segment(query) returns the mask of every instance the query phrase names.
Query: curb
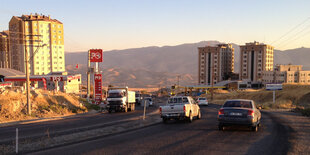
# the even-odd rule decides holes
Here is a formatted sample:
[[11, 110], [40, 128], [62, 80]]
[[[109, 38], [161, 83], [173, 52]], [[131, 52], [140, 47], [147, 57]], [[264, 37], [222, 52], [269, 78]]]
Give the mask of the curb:
[[84, 113], [75, 114], [62, 116], [48, 117], [44, 118], [32, 119], [17, 121], [6, 122], [4, 123], [0, 123], [0, 127], [5, 127], [14, 125], [27, 124], [35, 123], [39, 122], [43, 122], [47, 121], [63, 119], [75, 117], [83, 115], [85, 115], [99, 113], [99, 112], [95, 110], [91, 110], [91, 111]]

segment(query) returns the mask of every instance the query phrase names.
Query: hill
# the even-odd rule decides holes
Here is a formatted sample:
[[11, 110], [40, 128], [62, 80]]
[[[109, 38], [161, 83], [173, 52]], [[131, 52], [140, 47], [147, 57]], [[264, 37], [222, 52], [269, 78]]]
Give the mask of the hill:
[[[197, 47], [202, 47], [208, 45], [215, 45], [221, 42], [217, 41], [202, 41], [197, 43], [184, 44], [175, 46], [171, 46], [155, 47], [156, 46], [131, 49], [121, 50], [105, 51], [103, 55], [105, 61], [100, 65], [104, 80], [104, 85], [110, 84], [121, 85], [128, 85], [131, 87], [157, 87], [160, 85], [171, 85], [176, 83], [178, 75], [182, 75], [179, 83], [183, 85], [197, 84], [198, 67], [198, 56]], [[274, 64], [299, 64], [304, 65], [304, 69], [310, 69], [310, 62], [308, 61], [310, 57], [310, 48], [299, 48], [283, 51], [275, 50]], [[71, 52], [66, 54], [66, 68], [68, 72], [75, 73], [81, 73], [83, 77], [83, 81], [85, 81], [86, 77], [87, 52]], [[235, 51], [235, 72], [239, 72], [240, 49], [237, 44], [233, 44]], [[81, 67], [77, 70], [73, 67], [77, 64]]]

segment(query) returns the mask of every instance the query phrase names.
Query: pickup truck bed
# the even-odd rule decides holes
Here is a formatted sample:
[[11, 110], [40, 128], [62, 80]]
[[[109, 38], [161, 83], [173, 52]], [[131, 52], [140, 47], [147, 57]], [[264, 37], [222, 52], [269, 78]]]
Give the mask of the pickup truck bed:
[[194, 117], [195, 117], [199, 119], [201, 116], [199, 107], [191, 97], [178, 97], [180, 96], [176, 97], [169, 98], [167, 105], [163, 106], [160, 107], [161, 117], [162, 118], [164, 123], [168, 121], [170, 119], [181, 120], [188, 119], [191, 123]]

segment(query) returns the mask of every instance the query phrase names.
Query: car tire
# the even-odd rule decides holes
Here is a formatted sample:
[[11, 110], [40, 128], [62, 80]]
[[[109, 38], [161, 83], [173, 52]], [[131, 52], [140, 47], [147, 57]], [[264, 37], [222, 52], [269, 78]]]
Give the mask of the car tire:
[[163, 118], [163, 123], [165, 123], [166, 124], [168, 120], [167, 118]]
[[201, 119], [201, 114], [200, 109], [198, 112], [197, 119]]
[[189, 123], [193, 122], [193, 117], [191, 111], [189, 114], [188, 121], [189, 119]]
[[257, 132], [258, 130], [258, 125], [254, 125], [256, 126], [251, 127], [251, 129], [253, 132]]
[[218, 125], [218, 130], [220, 131], [224, 131], [224, 126], [222, 125]]

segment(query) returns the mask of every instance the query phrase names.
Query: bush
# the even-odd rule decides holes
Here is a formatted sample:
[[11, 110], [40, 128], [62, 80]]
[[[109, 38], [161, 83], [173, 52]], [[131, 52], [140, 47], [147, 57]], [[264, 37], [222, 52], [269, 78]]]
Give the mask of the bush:
[[307, 109], [301, 109], [301, 114], [304, 116], [310, 116], [310, 108], [305, 108]]
[[83, 105], [89, 110], [93, 109], [96, 110], [100, 110], [100, 106], [95, 104], [87, 103], [89, 102], [85, 101], [79, 100], [82, 101]]

